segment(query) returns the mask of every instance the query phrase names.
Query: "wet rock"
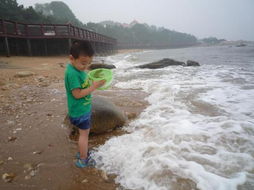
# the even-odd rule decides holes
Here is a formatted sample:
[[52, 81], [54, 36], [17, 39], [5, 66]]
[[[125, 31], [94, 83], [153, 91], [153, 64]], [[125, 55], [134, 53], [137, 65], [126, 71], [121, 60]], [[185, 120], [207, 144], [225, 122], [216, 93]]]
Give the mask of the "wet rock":
[[134, 112], [126, 112], [126, 114], [129, 120], [131, 120], [137, 117], [137, 114]]
[[[95, 96], [93, 97], [92, 108], [92, 122], [91, 133], [99, 134], [102, 133], [115, 129], [115, 128], [123, 126], [127, 120], [127, 118], [123, 112], [110, 101], [100, 96]], [[67, 115], [65, 119], [65, 124], [70, 127], [72, 131], [71, 133], [72, 139], [75, 139], [75, 137], [78, 133], [78, 129], [75, 126], [71, 125]]]
[[24, 77], [28, 77], [34, 75], [34, 73], [30, 71], [21, 71], [17, 73], [16, 72], [15, 77], [21, 78]]
[[13, 179], [17, 176], [13, 173], [11, 173], [7, 174], [9, 173], [4, 173], [2, 176], [2, 180], [3, 178], [4, 182], [8, 183], [7, 182], [9, 183], [13, 181]]
[[101, 133], [114, 129], [114, 128], [123, 126], [127, 120], [126, 116], [123, 113], [123, 112], [110, 101], [102, 97], [98, 96], [94, 96], [93, 98], [92, 107], [92, 125], [91, 132], [96, 133]]
[[89, 67], [89, 70], [98, 69], [99, 68], [112, 69], [116, 68], [115, 65], [109, 64], [95, 63], [93, 65], [92, 63]]
[[188, 60], [186, 66], [200, 66], [200, 64], [198, 62], [190, 60]]
[[181, 65], [179, 66], [183, 66], [186, 64], [183, 62], [177, 61], [172, 59], [166, 58], [163, 59], [159, 61], [146, 64], [138, 66], [137, 67], [137, 68], [141, 68], [156, 69], [162, 68], [170, 66], [176, 66]]
[[113, 183], [116, 176], [114, 175], [106, 175], [108, 174], [104, 171], [101, 171], [101, 174], [100, 174], [103, 179], [106, 183]]

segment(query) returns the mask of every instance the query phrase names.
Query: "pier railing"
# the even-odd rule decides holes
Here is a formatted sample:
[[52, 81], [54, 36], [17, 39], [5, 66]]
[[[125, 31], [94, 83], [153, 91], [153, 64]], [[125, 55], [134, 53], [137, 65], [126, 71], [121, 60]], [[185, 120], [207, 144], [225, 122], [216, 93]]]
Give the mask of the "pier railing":
[[84, 40], [96, 42], [100, 42], [110, 44], [117, 44], [116, 39], [112, 38], [109, 37], [86, 29], [74, 26], [71, 24], [28, 24], [6, 20], [0, 19], [0, 37], [9, 37], [22, 38], [35, 39], [62, 38], [68, 38], [80, 40]]

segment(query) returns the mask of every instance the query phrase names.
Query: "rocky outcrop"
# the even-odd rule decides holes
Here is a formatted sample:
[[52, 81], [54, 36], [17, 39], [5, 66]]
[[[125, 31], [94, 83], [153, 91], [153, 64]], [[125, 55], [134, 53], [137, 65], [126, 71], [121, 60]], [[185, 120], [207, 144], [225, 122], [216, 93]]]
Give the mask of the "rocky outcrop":
[[198, 62], [190, 60], [188, 60], [186, 64], [186, 66], [200, 66], [200, 64]]
[[177, 61], [172, 59], [166, 58], [163, 59], [159, 61], [146, 64], [138, 66], [137, 67], [137, 68], [141, 68], [156, 69], [162, 68], [170, 66], [175, 66], [179, 65], [183, 66], [186, 64], [183, 62]]
[[137, 66], [136, 68], [140, 68], [157, 69], [162, 68], [170, 66], [200, 66], [200, 64], [198, 62], [190, 60], [188, 60], [186, 64], [184, 62], [178, 61], [172, 59], [166, 58], [163, 59], [159, 61], [146, 64]]
[[116, 68], [115, 65], [109, 64], [97, 63], [93, 63], [95, 64], [91, 64], [89, 67], [89, 70], [98, 69], [99, 68], [112, 69]]

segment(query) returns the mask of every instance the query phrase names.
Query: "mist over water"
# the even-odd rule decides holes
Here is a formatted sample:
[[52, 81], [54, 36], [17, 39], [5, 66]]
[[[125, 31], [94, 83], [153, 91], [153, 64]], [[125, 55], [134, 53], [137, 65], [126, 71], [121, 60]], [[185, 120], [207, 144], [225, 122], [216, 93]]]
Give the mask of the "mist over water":
[[[176, 189], [229, 190], [237, 189], [246, 190], [254, 189], [254, 76], [254, 46], [250, 44], [245, 47], [230, 47], [226, 46], [210, 47], [202, 47], [166, 50], [149, 50], [149, 51], [115, 55], [107, 58], [106, 62], [116, 64], [115, 77], [115, 86], [126, 89], [140, 89], [145, 91], [150, 95], [146, 98], [150, 105], [142, 112], [140, 116], [124, 128], [128, 134], [110, 139], [103, 145], [99, 147], [95, 157], [99, 167], [107, 172], [117, 175], [116, 182], [120, 184], [123, 189], [142, 189], [157, 190]], [[163, 58], [171, 58], [182, 61], [193, 60], [200, 62], [201, 67], [190, 67], [174, 66], [153, 70], [132, 68], [134, 66], [162, 59]]]

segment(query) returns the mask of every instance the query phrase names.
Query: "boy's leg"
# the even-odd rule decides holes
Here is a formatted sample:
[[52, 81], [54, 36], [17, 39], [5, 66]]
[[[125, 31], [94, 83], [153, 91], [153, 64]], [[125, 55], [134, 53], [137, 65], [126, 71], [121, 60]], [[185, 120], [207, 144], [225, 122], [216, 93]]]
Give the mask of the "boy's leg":
[[88, 146], [88, 141], [90, 129], [84, 129], [86, 130], [80, 129], [79, 130], [79, 137], [78, 146], [80, 154], [80, 159], [85, 159], [87, 158]]

